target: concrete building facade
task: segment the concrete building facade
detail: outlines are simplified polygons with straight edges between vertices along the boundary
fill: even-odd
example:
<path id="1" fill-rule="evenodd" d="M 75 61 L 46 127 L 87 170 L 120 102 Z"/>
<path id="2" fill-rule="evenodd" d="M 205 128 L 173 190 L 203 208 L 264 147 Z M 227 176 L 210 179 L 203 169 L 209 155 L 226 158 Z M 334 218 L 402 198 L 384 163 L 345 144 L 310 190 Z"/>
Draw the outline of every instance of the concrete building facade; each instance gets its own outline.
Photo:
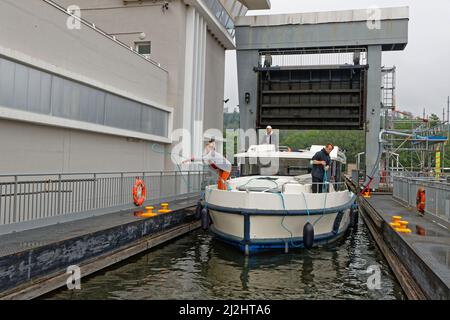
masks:
<path id="1" fill-rule="evenodd" d="M 252 9 L 270 8 L 268 0 L 229 1 L 223 0 L 124 1 L 120 0 L 35 0 L 23 1 L 4 0 L 0 4 L 0 146 L 1 154 L 0 173 L 11 173 L 169 170 L 175 168 L 169 151 L 180 141 L 171 133 L 176 129 L 184 129 L 192 135 L 183 139 L 184 155 L 200 154 L 207 129 L 223 129 L 225 50 L 234 48 L 234 19 Z"/>

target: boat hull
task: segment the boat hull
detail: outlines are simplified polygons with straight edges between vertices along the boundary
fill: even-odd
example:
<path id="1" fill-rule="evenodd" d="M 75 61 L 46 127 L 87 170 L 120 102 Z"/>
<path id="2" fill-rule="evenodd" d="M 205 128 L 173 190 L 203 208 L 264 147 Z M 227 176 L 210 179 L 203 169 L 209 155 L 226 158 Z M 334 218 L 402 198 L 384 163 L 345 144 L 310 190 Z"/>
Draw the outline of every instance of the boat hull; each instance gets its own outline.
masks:
<path id="1" fill-rule="evenodd" d="M 340 210 L 335 212 L 325 211 L 321 213 L 307 214 L 299 212 L 268 213 L 260 214 L 256 212 L 249 212 L 234 210 L 213 206 L 208 209 L 212 222 L 210 230 L 216 239 L 231 245 L 248 254 L 271 251 L 282 251 L 286 252 L 290 250 L 304 247 L 303 238 L 303 228 L 306 223 L 311 223 L 314 227 L 314 246 L 325 244 L 336 240 L 343 235 L 350 225 L 350 208 Z"/>

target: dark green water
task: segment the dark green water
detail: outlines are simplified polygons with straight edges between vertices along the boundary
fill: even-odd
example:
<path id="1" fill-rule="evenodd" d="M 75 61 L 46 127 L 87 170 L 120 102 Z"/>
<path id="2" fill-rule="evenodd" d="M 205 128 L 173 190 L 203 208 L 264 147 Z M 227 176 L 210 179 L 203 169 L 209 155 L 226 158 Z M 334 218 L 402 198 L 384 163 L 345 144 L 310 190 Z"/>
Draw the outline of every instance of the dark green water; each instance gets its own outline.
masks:
<path id="1" fill-rule="evenodd" d="M 212 239 L 210 235 L 199 230 L 81 280 L 81 290 L 70 291 L 65 288 L 47 295 L 44 299 L 405 299 L 404 294 L 364 225 L 360 222 L 357 230 L 353 231 L 335 243 L 308 251 L 300 250 L 286 254 L 265 254 L 247 257 L 233 248 Z M 372 273 L 367 273 L 367 268 L 372 265 L 379 265 L 381 272 L 381 289 L 368 289 L 367 282 Z"/>

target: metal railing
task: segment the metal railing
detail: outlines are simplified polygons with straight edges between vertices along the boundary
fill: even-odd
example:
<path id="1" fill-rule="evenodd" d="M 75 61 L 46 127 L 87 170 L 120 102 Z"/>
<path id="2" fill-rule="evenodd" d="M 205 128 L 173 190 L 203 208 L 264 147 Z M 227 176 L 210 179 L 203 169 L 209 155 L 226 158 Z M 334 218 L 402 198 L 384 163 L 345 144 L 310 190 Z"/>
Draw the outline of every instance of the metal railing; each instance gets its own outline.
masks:
<path id="1" fill-rule="evenodd" d="M 227 31 L 232 38 L 234 38 L 235 31 L 233 19 L 230 16 L 220 1 L 216 0 L 204 0 L 204 2 L 213 14 L 221 24 Z"/>
<path id="2" fill-rule="evenodd" d="M 437 180 L 431 177 L 429 178 L 424 177 L 418 178 L 398 177 L 394 177 L 393 182 L 393 197 L 406 203 L 412 207 L 416 207 L 416 195 L 419 187 L 421 186 L 425 188 L 426 201 L 425 204 L 425 213 L 432 214 L 437 216 L 442 219 L 450 222 L 450 184 L 444 179 Z"/>
<path id="3" fill-rule="evenodd" d="M 200 192 L 205 185 L 204 181 L 207 176 L 203 171 L 152 171 L 150 172 L 126 172 L 92 173 L 37 174 L 0 175 L 0 226 L 8 225 L 70 215 L 77 215 L 82 218 L 82 213 L 91 212 L 108 209 L 134 207 L 133 201 L 132 190 L 136 177 L 143 179 L 147 188 L 145 205 L 158 200 L 173 200 Z"/>
<path id="4" fill-rule="evenodd" d="M 347 64 L 352 65 L 354 64 L 355 52 L 359 52 L 357 55 L 360 61 L 360 65 L 367 65 L 367 50 L 364 48 L 356 48 L 351 50 L 347 49 L 322 49 L 318 50 L 314 49 L 294 50 L 288 50 L 262 51 L 259 53 L 260 59 L 259 63 L 261 67 L 270 66 L 277 66 L 281 67 L 296 66 L 336 65 L 340 65 Z"/>

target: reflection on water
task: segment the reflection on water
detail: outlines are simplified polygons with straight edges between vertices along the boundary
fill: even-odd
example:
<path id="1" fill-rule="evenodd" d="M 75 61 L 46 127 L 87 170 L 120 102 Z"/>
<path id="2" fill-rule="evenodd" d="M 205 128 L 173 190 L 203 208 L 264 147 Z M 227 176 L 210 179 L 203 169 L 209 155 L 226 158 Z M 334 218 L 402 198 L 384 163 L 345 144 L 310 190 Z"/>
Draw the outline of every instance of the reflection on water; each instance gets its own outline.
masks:
<path id="1" fill-rule="evenodd" d="M 300 250 L 286 254 L 264 254 L 247 257 L 233 248 L 212 239 L 210 235 L 199 230 L 138 256 L 82 280 L 81 290 L 73 291 L 63 289 L 43 297 L 49 299 L 405 299 L 401 289 L 375 245 L 364 225 L 360 224 L 358 229 L 336 243 L 309 251 Z M 366 284 L 370 274 L 365 272 L 370 265 L 379 265 L 381 269 L 381 290 L 369 290 Z"/>

